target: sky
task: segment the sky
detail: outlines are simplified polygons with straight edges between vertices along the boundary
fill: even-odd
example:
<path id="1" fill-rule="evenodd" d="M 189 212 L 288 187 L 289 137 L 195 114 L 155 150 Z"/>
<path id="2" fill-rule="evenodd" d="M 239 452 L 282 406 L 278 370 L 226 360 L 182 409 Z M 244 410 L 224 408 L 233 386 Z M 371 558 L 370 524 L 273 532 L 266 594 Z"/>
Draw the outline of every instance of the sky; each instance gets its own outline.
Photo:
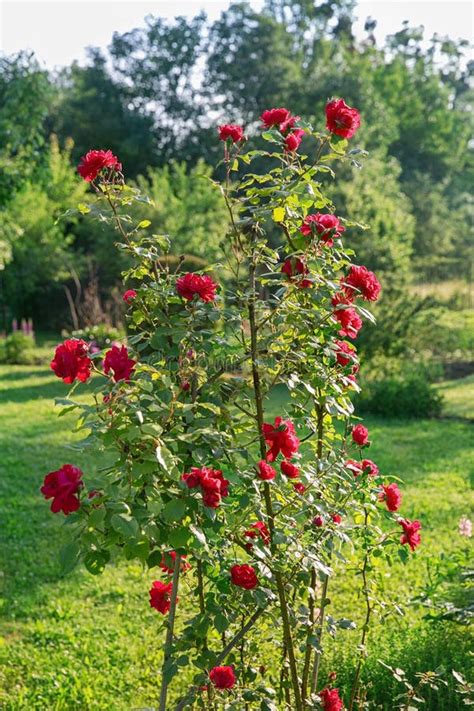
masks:
<path id="1" fill-rule="evenodd" d="M 84 63 L 86 46 L 107 47 L 114 31 L 124 32 L 143 24 L 144 17 L 149 14 L 172 18 L 177 14 L 193 15 L 203 9 L 210 18 L 216 18 L 229 4 L 229 0 L 0 0 L 0 50 L 8 54 L 24 49 L 33 50 L 42 64 L 49 69 L 70 64 L 74 60 Z M 403 20 L 409 20 L 411 25 L 425 25 L 425 37 L 430 37 L 435 33 L 452 37 L 473 40 L 473 4 L 468 0 L 358 0 L 356 11 L 357 18 L 356 34 L 362 36 L 365 18 L 370 16 L 378 21 L 376 33 L 378 41 L 400 29 Z M 258 10 L 263 4 L 263 0 L 250 0 L 251 6 Z"/>

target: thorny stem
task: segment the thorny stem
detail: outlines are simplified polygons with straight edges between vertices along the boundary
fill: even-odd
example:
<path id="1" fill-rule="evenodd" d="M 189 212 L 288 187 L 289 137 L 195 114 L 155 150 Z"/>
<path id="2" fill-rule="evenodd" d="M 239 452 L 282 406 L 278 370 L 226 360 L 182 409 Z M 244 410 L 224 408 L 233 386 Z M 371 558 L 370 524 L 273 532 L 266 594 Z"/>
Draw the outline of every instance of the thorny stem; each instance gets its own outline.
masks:
<path id="1" fill-rule="evenodd" d="M 176 611 L 178 586 L 179 582 L 179 577 L 181 565 L 181 555 L 177 554 L 175 559 L 172 580 L 172 587 L 166 637 L 164 649 L 164 656 L 162 670 L 162 676 L 159 706 L 159 711 L 166 711 L 166 704 L 169 681 L 167 677 L 167 669 L 169 661 L 172 655 L 173 641 L 174 626 Z"/>
<path id="2" fill-rule="evenodd" d="M 362 629 L 362 633 L 360 645 L 360 655 L 354 678 L 348 710 L 348 711 L 352 711 L 358 690 L 361 671 L 365 653 L 365 645 L 372 609 L 369 594 L 367 575 L 367 570 L 369 563 L 370 549 L 366 548 L 363 566 L 362 568 L 363 590 L 366 606 L 366 614 L 364 624 Z M 365 510 L 364 527 L 367 528 L 368 516 L 368 512 L 366 508 Z"/>

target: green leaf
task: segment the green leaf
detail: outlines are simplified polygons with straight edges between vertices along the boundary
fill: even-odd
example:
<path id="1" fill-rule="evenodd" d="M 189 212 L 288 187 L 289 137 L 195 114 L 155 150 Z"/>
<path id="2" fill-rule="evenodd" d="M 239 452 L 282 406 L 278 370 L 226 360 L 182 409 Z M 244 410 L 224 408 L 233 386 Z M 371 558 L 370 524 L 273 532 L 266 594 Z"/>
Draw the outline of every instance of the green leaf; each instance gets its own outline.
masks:
<path id="1" fill-rule="evenodd" d="M 110 559 L 110 553 L 105 550 L 96 550 L 90 551 L 85 555 L 84 564 L 86 568 L 91 574 L 96 575 L 100 574 L 104 571 L 105 566 Z"/>
<path id="2" fill-rule="evenodd" d="M 190 539 L 192 534 L 188 528 L 183 526 L 179 528 L 172 530 L 168 536 L 170 545 L 174 548 L 186 548 Z"/>
<path id="3" fill-rule="evenodd" d="M 173 457 L 170 451 L 166 448 L 160 445 L 158 445 L 155 450 L 156 457 L 159 464 L 165 471 L 170 472 L 174 467 L 174 462 Z"/>
<path id="4" fill-rule="evenodd" d="M 215 628 L 218 632 L 222 634 L 225 630 L 226 631 L 229 625 L 229 621 L 222 613 L 218 613 L 215 617 L 214 620 L 214 624 Z"/>
<path id="5" fill-rule="evenodd" d="M 185 513 L 186 509 L 186 505 L 183 499 L 173 499 L 166 504 L 163 510 L 162 514 L 165 521 L 169 523 L 180 521 L 183 517 Z"/>
<path id="6" fill-rule="evenodd" d="M 140 221 L 138 225 L 137 224 L 137 229 L 144 229 L 150 226 L 152 221 L 145 219 L 141 221 Z"/>
<path id="7" fill-rule="evenodd" d="M 278 208 L 274 208 L 272 216 L 273 217 L 273 221 L 278 223 L 283 221 L 285 217 L 285 209 L 282 207 L 276 207 Z"/>
<path id="8" fill-rule="evenodd" d="M 71 571 L 75 567 L 78 562 L 80 553 L 80 545 L 76 542 L 71 542 L 63 547 L 60 552 L 60 557 L 59 555 L 61 569 L 60 569 L 61 575 L 65 575 Z"/>
<path id="9" fill-rule="evenodd" d="M 139 529 L 138 523 L 131 515 L 120 513 L 112 514 L 111 521 L 112 528 L 119 533 L 126 539 L 134 538 L 137 536 Z"/>

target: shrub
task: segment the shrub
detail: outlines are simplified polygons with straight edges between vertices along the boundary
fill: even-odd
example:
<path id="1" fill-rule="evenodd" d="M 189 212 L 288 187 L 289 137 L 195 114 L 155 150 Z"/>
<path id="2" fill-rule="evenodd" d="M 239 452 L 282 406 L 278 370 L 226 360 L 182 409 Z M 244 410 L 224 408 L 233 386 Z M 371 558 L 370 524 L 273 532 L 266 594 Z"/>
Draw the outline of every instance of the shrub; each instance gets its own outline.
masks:
<path id="1" fill-rule="evenodd" d="M 17 364 L 21 365 L 35 362 L 34 350 L 35 343 L 34 339 L 31 335 L 27 335 L 18 330 L 0 341 L 0 363 L 11 364 Z"/>

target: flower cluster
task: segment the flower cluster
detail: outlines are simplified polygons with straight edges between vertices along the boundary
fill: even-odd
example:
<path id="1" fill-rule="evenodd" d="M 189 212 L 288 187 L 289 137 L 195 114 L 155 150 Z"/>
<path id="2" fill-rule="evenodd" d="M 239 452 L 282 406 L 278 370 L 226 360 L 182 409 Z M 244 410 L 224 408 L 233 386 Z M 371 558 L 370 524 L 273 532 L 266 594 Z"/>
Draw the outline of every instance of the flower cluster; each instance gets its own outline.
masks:
<path id="1" fill-rule="evenodd" d="M 305 132 L 300 128 L 296 128 L 296 124 L 300 118 L 299 116 L 293 116 L 287 108 L 274 108 L 264 111 L 260 117 L 263 123 L 264 128 L 277 128 L 282 136 L 284 144 L 284 150 L 287 152 L 295 152 L 299 147 Z"/>
<path id="2" fill-rule="evenodd" d="M 51 511 L 54 513 L 61 511 L 66 515 L 78 510 L 80 506 L 79 498 L 77 495 L 83 485 L 82 479 L 83 473 L 78 467 L 70 464 L 64 464 L 61 468 L 46 475 L 41 491 L 46 500 L 52 498 Z"/>
<path id="3" fill-rule="evenodd" d="M 201 467 L 203 468 L 192 467 L 190 472 L 183 474 L 181 478 L 189 488 L 196 488 L 200 487 L 202 492 L 204 505 L 214 509 L 218 508 L 221 502 L 222 498 L 227 497 L 229 492 L 228 488 L 230 482 L 224 478 L 221 470 L 216 470 L 210 467 Z"/>
<path id="4" fill-rule="evenodd" d="M 93 366 L 89 353 L 89 346 L 81 339 L 68 339 L 56 347 L 55 354 L 50 366 L 54 373 L 66 383 L 71 384 L 78 380 L 84 383 L 90 378 Z M 105 375 L 110 374 L 115 382 L 122 380 L 129 381 L 137 362 L 129 357 L 127 347 L 114 345 L 106 354 L 103 363 L 103 371 Z"/>
<path id="5" fill-rule="evenodd" d="M 339 239 L 342 235 L 346 228 L 342 225 L 338 217 L 330 213 L 324 214 L 318 212 L 316 213 L 307 215 L 300 228 L 300 233 L 307 237 L 312 237 L 316 236 L 329 247 L 332 247 L 335 239 Z"/>

